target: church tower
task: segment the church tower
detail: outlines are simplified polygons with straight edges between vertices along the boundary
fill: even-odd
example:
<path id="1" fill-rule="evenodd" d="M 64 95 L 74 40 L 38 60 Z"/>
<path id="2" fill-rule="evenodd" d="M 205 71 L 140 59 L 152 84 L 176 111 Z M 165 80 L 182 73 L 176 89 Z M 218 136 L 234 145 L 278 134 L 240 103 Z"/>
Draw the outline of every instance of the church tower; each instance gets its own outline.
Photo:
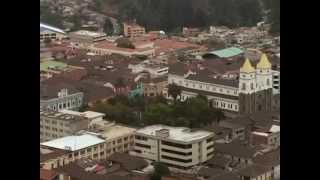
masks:
<path id="1" fill-rule="evenodd" d="M 242 67 L 240 68 L 239 87 L 239 113 L 242 114 L 247 114 L 254 113 L 255 111 L 255 100 L 256 86 L 257 88 L 256 81 L 256 71 L 254 67 L 251 64 L 250 60 L 247 58 L 244 63 Z"/>
<path id="2" fill-rule="evenodd" d="M 273 86 L 272 75 L 272 68 L 271 70 L 272 65 L 268 59 L 266 54 L 262 54 L 261 58 L 256 67 L 256 89 L 257 87 L 256 96 L 256 104 L 255 111 L 258 112 L 267 112 L 271 111 L 272 103 L 272 90 Z"/>

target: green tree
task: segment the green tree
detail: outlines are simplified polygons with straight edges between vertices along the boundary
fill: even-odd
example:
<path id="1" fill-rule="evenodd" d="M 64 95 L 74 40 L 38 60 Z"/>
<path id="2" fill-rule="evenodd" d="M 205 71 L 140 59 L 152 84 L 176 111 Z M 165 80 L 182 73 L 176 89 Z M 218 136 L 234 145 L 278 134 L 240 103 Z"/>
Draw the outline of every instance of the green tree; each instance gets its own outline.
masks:
<path id="1" fill-rule="evenodd" d="M 155 162 L 154 165 L 154 174 L 157 174 L 161 176 L 170 175 L 170 171 L 168 167 L 164 164 L 160 162 Z"/>
<path id="2" fill-rule="evenodd" d="M 135 49 L 135 47 L 131 41 L 127 38 L 120 38 L 116 40 L 117 47 L 126 48 Z"/>
<path id="3" fill-rule="evenodd" d="M 173 96 L 174 101 L 176 102 L 178 96 L 180 96 L 182 91 L 181 89 L 182 88 L 178 86 L 174 83 L 170 83 L 172 84 L 169 84 L 168 89 L 168 93 L 172 98 Z"/>
<path id="4" fill-rule="evenodd" d="M 108 35 L 112 35 L 114 31 L 113 25 L 110 19 L 108 18 L 106 18 L 103 28 L 105 33 Z"/>

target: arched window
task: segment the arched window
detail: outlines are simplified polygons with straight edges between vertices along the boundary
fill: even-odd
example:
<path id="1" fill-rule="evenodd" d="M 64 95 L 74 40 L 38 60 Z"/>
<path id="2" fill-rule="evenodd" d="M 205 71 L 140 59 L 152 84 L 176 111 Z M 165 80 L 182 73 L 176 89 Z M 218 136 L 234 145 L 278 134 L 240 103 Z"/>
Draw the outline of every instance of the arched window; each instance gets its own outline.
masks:
<path id="1" fill-rule="evenodd" d="M 244 83 L 242 83 L 242 90 L 246 90 L 246 84 Z"/>

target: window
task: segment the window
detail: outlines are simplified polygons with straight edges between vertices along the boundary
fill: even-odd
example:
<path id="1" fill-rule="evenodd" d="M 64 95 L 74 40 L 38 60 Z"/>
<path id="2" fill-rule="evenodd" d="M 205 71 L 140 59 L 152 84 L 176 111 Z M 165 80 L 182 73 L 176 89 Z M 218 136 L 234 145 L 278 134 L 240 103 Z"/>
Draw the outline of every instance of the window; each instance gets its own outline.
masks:
<path id="1" fill-rule="evenodd" d="M 113 145 L 115 145 L 115 141 L 113 141 Z"/>
<path id="2" fill-rule="evenodd" d="M 97 147 L 94 147 L 94 151 L 97 151 Z"/>
<path id="3" fill-rule="evenodd" d="M 172 150 L 170 150 L 162 148 L 161 150 L 164 152 L 171 153 L 171 154 L 175 154 L 179 155 L 186 156 L 192 155 L 192 152 L 184 153 L 185 152 L 180 152 Z"/>
<path id="4" fill-rule="evenodd" d="M 253 83 L 250 84 L 251 90 L 255 89 L 254 88 Z"/>
<path id="5" fill-rule="evenodd" d="M 100 147 L 100 149 L 103 149 L 104 148 L 104 144 L 101 144 Z"/>
<path id="6" fill-rule="evenodd" d="M 81 153 L 79 154 L 84 155 L 85 154 L 85 150 L 83 150 L 79 152 Z"/>
<path id="7" fill-rule="evenodd" d="M 189 145 L 175 143 L 166 141 L 161 141 L 161 144 L 169 146 L 171 146 L 184 149 L 188 149 L 192 148 L 192 145 L 191 144 L 187 144 Z"/>
<path id="8" fill-rule="evenodd" d="M 244 83 L 242 83 L 242 88 L 240 89 L 245 90 L 246 90 L 246 84 Z"/>
<path id="9" fill-rule="evenodd" d="M 100 156 L 104 156 L 104 151 L 102 151 L 101 153 L 100 151 Z"/>
<path id="10" fill-rule="evenodd" d="M 161 158 L 166 159 L 173 161 L 182 162 L 183 163 L 187 163 L 192 162 L 192 159 L 183 159 L 175 158 L 163 155 L 161 155 Z"/>
<path id="11" fill-rule="evenodd" d="M 127 141 L 128 139 L 128 137 L 126 137 L 125 136 L 124 141 Z"/>
<path id="12" fill-rule="evenodd" d="M 137 143 L 135 143 L 135 146 L 144 148 L 151 149 L 151 147 L 152 146 L 143 144 Z"/>
<path id="13" fill-rule="evenodd" d="M 89 153 L 93 150 L 90 148 L 89 148 L 87 149 L 87 153 Z"/>
<path id="14" fill-rule="evenodd" d="M 268 86 L 270 85 L 270 81 L 271 80 L 267 79 L 267 82 L 266 82 Z"/>
<path id="15" fill-rule="evenodd" d="M 146 141 L 149 139 L 143 136 L 136 135 L 135 138 L 135 139 L 139 140 Z"/>
<path id="16" fill-rule="evenodd" d="M 122 142 L 122 139 L 118 139 L 117 142 L 118 144 Z"/>
<path id="17" fill-rule="evenodd" d="M 72 158 L 72 154 L 69 154 L 68 157 L 71 158 Z"/>

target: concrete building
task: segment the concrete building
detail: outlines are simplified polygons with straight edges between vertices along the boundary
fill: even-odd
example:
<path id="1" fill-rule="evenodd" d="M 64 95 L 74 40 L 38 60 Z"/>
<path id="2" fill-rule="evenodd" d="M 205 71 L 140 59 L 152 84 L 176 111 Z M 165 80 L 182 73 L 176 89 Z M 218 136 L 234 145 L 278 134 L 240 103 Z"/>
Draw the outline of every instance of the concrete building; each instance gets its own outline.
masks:
<path id="1" fill-rule="evenodd" d="M 55 41 L 60 41 L 66 38 L 66 33 L 62 30 L 58 28 L 54 27 L 41 23 L 40 24 L 40 42 L 42 42 L 46 39 L 49 39 Z"/>
<path id="2" fill-rule="evenodd" d="M 146 33 L 145 28 L 134 23 L 133 24 L 125 23 L 123 24 L 124 30 L 124 35 L 127 37 L 133 38 L 141 36 L 145 34 Z"/>
<path id="3" fill-rule="evenodd" d="M 41 86 L 40 89 L 40 109 L 48 109 L 52 110 L 57 111 L 64 109 L 68 109 L 75 110 L 79 109 L 82 105 L 83 101 L 83 93 L 78 91 L 74 89 L 70 90 L 67 88 L 60 89 L 57 93 L 57 89 L 51 88 L 46 88 L 45 86 Z"/>
<path id="4" fill-rule="evenodd" d="M 133 149 L 134 143 L 134 132 L 137 130 L 134 128 L 128 127 L 111 122 L 107 121 L 101 121 L 92 124 L 87 133 L 93 133 L 104 139 L 106 144 L 106 157 L 108 157 L 113 154 L 117 152 L 118 153 L 123 153 L 128 152 Z"/>
<path id="5" fill-rule="evenodd" d="M 273 94 L 280 94 L 280 71 L 273 70 L 272 72 L 273 88 Z"/>
<path id="6" fill-rule="evenodd" d="M 53 159 L 62 159 L 54 161 L 50 164 L 43 164 L 46 168 L 50 169 L 59 167 L 83 158 L 87 158 L 95 160 L 99 160 L 106 159 L 106 147 L 105 140 L 94 135 L 90 134 L 85 134 L 81 135 L 77 135 L 69 136 L 45 142 L 40 143 L 41 148 L 51 149 L 51 151 L 61 151 L 65 152 L 60 156 Z"/>
<path id="7" fill-rule="evenodd" d="M 254 131 L 250 134 L 252 134 L 252 141 L 253 145 L 264 145 L 268 147 L 274 148 L 275 149 L 279 147 L 280 147 L 280 126 L 276 125 L 272 125 L 269 130 L 268 130 L 264 132 L 258 131 Z"/>
<path id="8" fill-rule="evenodd" d="M 69 35 L 70 38 L 73 45 L 77 47 L 86 47 L 91 44 L 97 42 L 101 41 L 106 40 L 107 35 L 105 33 L 89 31 L 85 30 L 78 30 L 80 31 L 71 32 Z"/>
<path id="9" fill-rule="evenodd" d="M 64 137 L 72 135 L 81 130 L 89 128 L 88 127 L 89 121 L 86 117 L 74 115 L 72 115 L 60 112 L 53 111 L 47 110 L 49 111 L 40 111 L 40 142 L 52 140 L 58 138 Z"/>
<path id="10" fill-rule="evenodd" d="M 139 73 L 144 72 L 148 72 L 150 74 L 151 78 L 159 77 L 160 76 L 167 75 L 169 70 L 169 67 L 167 66 L 154 64 L 148 63 L 141 63 L 137 64 L 130 64 L 129 63 L 128 68 L 132 70 L 132 73 L 136 74 Z"/>
<path id="11" fill-rule="evenodd" d="M 214 148 L 214 144 L 213 139 L 214 135 L 212 132 L 204 131 L 193 131 L 187 128 L 179 127 L 173 127 L 162 125 L 153 125 L 137 130 L 135 134 L 135 142 L 134 151 L 131 152 L 133 155 L 144 158 L 154 161 L 158 161 L 164 163 L 173 168 L 182 169 L 187 169 L 193 166 L 201 164 L 205 162 L 209 159 L 213 157 Z"/>
<path id="12" fill-rule="evenodd" d="M 153 43 L 145 42 L 144 41 L 144 45 L 139 43 L 134 43 L 135 49 L 118 47 L 116 43 L 109 42 L 107 41 L 102 41 L 104 42 L 99 42 L 92 45 L 87 48 L 88 51 L 97 55 L 104 55 L 119 54 L 124 56 L 128 56 L 130 57 L 136 55 L 140 55 L 149 56 L 151 57 L 155 55 L 155 49 L 153 45 Z"/>
<path id="13" fill-rule="evenodd" d="M 164 95 L 165 98 L 168 95 L 164 94 L 165 88 L 166 88 L 168 84 L 167 77 L 165 76 L 163 77 L 161 77 L 149 79 L 142 79 L 143 92 L 144 96 L 149 96 L 151 97 L 159 95 Z"/>
<path id="14" fill-rule="evenodd" d="M 252 66 L 249 59 L 246 59 L 242 67 L 240 68 L 239 79 L 235 78 L 229 78 L 217 77 L 213 74 L 211 74 L 206 71 L 186 71 L 182 68 L 169 72 L 168 81 L 169 84 L 173 83 L 181 87 L 182 91 L 180 98 L 181 102 L 191 97 L 194 97 L 200 94 L 207 96 L 211 106 L 222 109 L 243 114 L 248 114 L 256 112 L 267 112 L 271 111 L 272 103 L 272 88 L 273 86 L 271 68 L 271 64 L 265 54 L 263 54 L 256 68 Z"/>
<path id="15" fill-rule="evenodd" d="M 103 113 L 96 112 L 92 111 L 78 112 L 79 111 L 65 110 L 60 110 L 59 112 L 71 115 L 80 116 L 85 118 L 88 119 L 89 123 L 88 127 L 87 128 L 91 127 L 92 124 L 93 126 L 93 124 L 101 122 L 105 116 L 105 114 Z"/>

